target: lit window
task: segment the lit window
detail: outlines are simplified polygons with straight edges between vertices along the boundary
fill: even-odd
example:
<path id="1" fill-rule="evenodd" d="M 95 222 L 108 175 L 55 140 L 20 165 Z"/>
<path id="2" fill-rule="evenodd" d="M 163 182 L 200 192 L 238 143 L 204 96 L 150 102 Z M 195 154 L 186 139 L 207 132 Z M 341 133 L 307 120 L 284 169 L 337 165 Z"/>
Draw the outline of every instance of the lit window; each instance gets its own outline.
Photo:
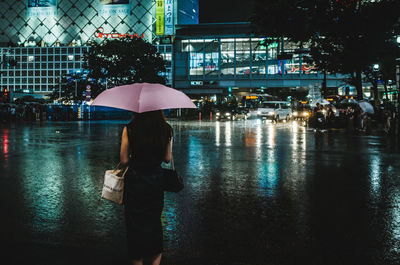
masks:
<path id="1" fill-rule="evenodd" d="M 33 61 L 34 60 L 34 56 L 28 56 L 28 61 Z"/>
<path id="2" fill-rule="evenodd" d="M 68 55 L 68 60 L 72 61 L 74 58 L 74 56 L 72 55 Z"/>

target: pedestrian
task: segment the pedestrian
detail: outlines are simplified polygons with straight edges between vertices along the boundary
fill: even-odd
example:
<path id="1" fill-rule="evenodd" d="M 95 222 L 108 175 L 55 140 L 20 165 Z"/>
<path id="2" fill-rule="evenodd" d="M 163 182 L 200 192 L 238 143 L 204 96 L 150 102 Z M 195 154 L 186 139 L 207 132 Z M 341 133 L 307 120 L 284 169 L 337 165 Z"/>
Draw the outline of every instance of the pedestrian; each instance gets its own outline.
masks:
<path id="1" fill-rule="evenodd" d="M 125 220 L 127 229 L 128 249 L 132 264 L 137 265 L 142 265 L 144 259 L 149 260 L 151 265 L 156 265 L 160 264 L 163 248 L 163 234 L 161 222 L 161 215 L 164 204 L 164 192 L 162 180 L 162 173 L 161 164 L 163 161 L 168 163 L 172 157 L 172 150 L 173 132 L 172 128 L 166 121 L 162 111 L 159 110 L 134 114 L 134 117 L 130 123 L 123 128 L 120 155 L 121 164 L 130 166 L 125 176 L 124 195 Z"/>

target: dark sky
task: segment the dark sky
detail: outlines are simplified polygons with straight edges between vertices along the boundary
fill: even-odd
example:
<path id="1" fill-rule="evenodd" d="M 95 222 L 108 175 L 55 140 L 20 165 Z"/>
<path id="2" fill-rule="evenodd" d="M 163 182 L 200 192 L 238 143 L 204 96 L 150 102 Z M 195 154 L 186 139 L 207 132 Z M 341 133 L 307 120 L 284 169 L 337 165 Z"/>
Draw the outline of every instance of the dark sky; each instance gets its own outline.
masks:
<path id="1" fill-rule="evenodd" d="M 243 22 L 248 21 L 248 18 L 252 12 L 252 5 L 253 0 L 199 0 L 199 23 L 211 23 L 234 22 Z"/>

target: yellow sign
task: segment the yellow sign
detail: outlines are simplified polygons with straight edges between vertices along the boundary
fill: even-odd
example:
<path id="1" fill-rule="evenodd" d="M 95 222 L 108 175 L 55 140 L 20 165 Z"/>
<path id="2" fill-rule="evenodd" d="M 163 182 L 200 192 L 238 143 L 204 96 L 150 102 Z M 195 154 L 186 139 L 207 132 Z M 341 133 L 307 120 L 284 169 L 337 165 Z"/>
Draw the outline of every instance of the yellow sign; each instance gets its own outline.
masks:
<path id="1" fill-rule="evenodd" d="M 164 0 L 157 0 L 156 3 L 156 35 L 164 35 Z"/>
<path id="2" fill-rule="evenodd" d="M 246 96 L 246 99 L 258 99 L 258 96 Z"/>

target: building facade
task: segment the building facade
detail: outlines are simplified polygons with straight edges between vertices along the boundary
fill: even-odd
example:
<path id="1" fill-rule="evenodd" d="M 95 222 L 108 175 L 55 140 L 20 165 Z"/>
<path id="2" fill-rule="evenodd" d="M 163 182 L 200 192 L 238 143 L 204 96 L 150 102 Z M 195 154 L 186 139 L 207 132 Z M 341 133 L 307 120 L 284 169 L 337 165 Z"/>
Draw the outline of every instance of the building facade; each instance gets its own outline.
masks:
<path id="1" fill-rule="evenodd" d="M 90 41 L 100 42 L 106 39 L 121 37 L 125 34 L 141 37 L 157 46 L 159 52 L 167 61 L 167 70 L 165 74 L 170 85 L 172 80 L 172 44 L 161 44 L 164 38 L 175 34 L 175 25 L 179 23 L 187 24 L 198 23 L 198 0 L 187 1 L 181 0 L 38 0 L 24 0 L 10 1 L 0 0 L 0 48 L 1 70 L 0 85 L 2 90 L 7 89 L 11 91 L 27 91 L 46 94 L 52 91 L 59 83 L 60 77 L 69 73 L 82 70 L 82 59 L 84 54 L 90 47 Z M 15 66 L 10 67 L 6 64 L 11 61 L 16 61 Z M 163 29 L 159 33 L 157 29 Z"/>
<path id="2" fill-rule="evenodd" d="M 251 93 L 261 93 L 264 89 L 273 88 L 280 90 L 303 90 L 322 86 L 323 75 L 317 71 L 314 65 L 304 60 L 307 55 L 305 50 L 301 51 L 292 43 L 285 41 L 279 43 L 265 44 L 265 38 L 256 37 L 251 32 L 250 23 L 225 23 L 218 24 L 177 25 L 174 48 L 174 86 L 190 94 L 227 94 L 235 90 Z M 327 75 L 327 89 L 336 92 L 338 88 L 344 86 L 342 75 Z"/>

